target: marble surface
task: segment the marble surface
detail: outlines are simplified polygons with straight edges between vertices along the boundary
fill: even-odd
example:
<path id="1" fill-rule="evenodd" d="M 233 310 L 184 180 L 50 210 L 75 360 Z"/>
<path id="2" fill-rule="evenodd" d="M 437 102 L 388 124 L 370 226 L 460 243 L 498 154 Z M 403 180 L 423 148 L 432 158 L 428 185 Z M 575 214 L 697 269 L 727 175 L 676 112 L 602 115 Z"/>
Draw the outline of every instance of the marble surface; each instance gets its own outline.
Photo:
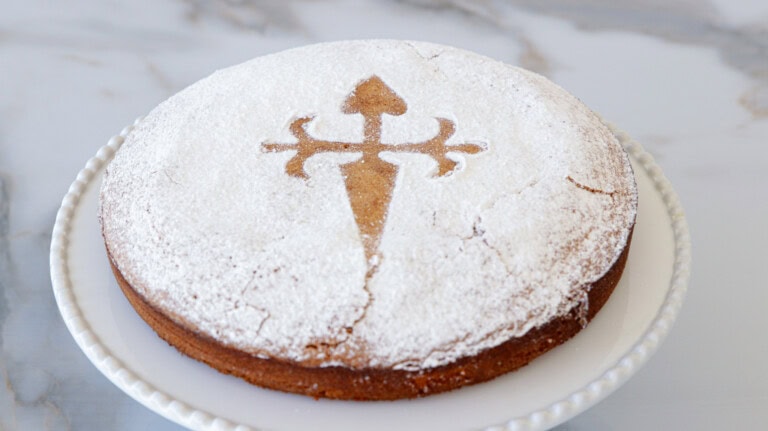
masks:
<path id="1" fill-rule="evenodd" d="M 593 408 L 556 429 L 561 430 L 768 429 L 768 328 L 765 258 L 768 233 L 768 3 L 757 0 L 582 0 L 527 0 L 493 1 L 431 0 L 375 1 L 343 0 L 290 1 L 250 0 L 75 1 L 63 2 L 4 0 L 0 22 L 0 430 L 175 430 L 179 427 L 139 405 L 107 381 L 78 349 L 59 316 L 51 290 L 48 268 L 49 234 L 62 196 L 84 163 L 111 135 L 170 95 L 215 70 L 266 53 L 318 41 L 379 37 L 425 40 L 462 47 L 540 72 L 574 93 L 604 117 L 629 132 L 655 156 L 677 190 L 686 209 L 693 239 L 693 272 L 687 301 L 670 336 L 650 362 L 621 389 Z"/>

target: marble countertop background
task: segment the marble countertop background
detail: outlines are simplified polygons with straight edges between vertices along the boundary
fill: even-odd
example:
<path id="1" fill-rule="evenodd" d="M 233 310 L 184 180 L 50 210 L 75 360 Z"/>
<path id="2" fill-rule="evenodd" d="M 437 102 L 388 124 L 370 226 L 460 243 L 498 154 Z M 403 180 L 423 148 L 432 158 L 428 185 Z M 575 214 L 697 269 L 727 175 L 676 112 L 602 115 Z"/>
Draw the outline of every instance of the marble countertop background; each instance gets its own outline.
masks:
<path id="1" fill-rule="evenodd" d="M 181 429 L 125 396 L 95 369 L 77 347 L 58 314 L 51 289 L 48 264 L 51 227 L 61 199 L 80 168 L 110 136 L 172 94 L 213 71 L 270 52 L 318 41 L 375 37 L 425 40 L 458 46 L 537 71 L 554 80 L 641 142 L 656 158 L 679 193 L 689 220 L 693 242 L 693 272 L 687 301 L 667 341 L 645 367 L 623 387 L 595 407 L 556 429 L 561 430 L 678 430 L 768 429 L 768 284 L 766 275 L 768 203 L 768 3 L 760 0 L 521 0 L 499 1 L 428 0 L 378 1 L 341 0 L 289 1 L 268 0 L 46 1 L 3 0 L 0 16 L 0 430 L 176 430 Z"/>

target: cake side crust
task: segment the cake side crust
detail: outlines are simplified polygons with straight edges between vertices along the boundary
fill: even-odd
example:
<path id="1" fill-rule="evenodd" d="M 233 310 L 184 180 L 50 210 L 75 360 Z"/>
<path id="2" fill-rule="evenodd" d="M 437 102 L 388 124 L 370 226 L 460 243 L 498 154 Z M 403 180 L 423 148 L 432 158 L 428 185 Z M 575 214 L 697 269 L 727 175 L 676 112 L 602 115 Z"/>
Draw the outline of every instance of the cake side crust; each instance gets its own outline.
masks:
<path id="1" fill-rule="evenodd" d="M 501 375 L 521 368 L 537 357 L 570 339 L 585 327 L 585 322 L 590 322 L 607 301 L 621 278 L 629 252 L 632 235 L 631 230 L 626 246 L 610 269 L 588 291 L 585 314 L 583 306 L 574 307 L 570 312 L 528 332 L 521 337 L 511 339 L 476 355 L 461 358 L 449 364 L 416 371 L 368 368 L 355 369 L 337 366 L 321 367 L 306 367 L 280 360 L 260 358 L 224 345 L 210 337 L 190 330 L 178 324 L 149 303 L 126 281 L 107 250 L 111 268 L 122 291 L 137 313 L 162 339 L 185 355 L 205 363 L 223 373 L 233 375 L 261 387 L 320 398 L 371 401 L 421 397 L 487 381 Z"/>

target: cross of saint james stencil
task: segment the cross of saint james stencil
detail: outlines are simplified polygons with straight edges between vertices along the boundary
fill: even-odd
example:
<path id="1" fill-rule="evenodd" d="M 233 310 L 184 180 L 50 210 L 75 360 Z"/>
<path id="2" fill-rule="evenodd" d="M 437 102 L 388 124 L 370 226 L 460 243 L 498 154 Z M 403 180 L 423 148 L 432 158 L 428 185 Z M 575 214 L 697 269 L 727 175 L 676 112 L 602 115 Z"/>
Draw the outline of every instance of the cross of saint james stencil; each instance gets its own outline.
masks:
<path id="1" fill-rule="evenodd" d="M 459 163 L 447 157 L 448 152 L 475 154 L 483 151 L 483 147 L 470 143 L 448 145 L 444 144 L 455 132 L 455 124 L 446 118 L 436 118 L 439 124 L 439 131 L 433 138 L 419 143 L 385 144 L 381 143 L 382 114 L 398 116 L 407 112 L 407 103 L 378 77 L 374 75 L 358 84 L 343 105 L 342 112 L 349 114 L 361 114 L 364 118 L 364 140 L 358 143 L 318 140 L 309 135 L 305 127 L 314 118 L 310 116 L 295 119 L 290 126 L 290 131 L 297 139 L 298 143 L 262 143 L 263 149 L 269 152 L 286 151 L 297 151 L 284 167 L 287 174 L 299 178 L 309 178 L 304 169 L 304 162 L 315 154 L 325 152 L 348 153 L 362 153 L 361 158 L 340 166 L 352 211 L 361 236 L 368 267 L 367 279 L 375 273 L 380 255 L 378 249 L 385 224 L 399 167 L 380 158 L 379 152 L 404 152 L 428 154 L 437 161 L 438 167 L 436 176 L 441 177 L 452 173 Z"/>

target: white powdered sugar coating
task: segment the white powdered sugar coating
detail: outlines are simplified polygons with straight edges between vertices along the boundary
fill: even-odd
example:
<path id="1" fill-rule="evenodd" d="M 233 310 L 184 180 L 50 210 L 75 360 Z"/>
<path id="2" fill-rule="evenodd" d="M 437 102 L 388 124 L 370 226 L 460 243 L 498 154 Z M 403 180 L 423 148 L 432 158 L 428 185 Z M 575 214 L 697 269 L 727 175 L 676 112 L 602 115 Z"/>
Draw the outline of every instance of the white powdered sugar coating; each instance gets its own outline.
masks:
<path id="1" fill-rule="evenodd" d="M 415 369 L 439 366 L 505 342 L 570 311 L 586 298 L 586 290 L 612 266 L 626 244 L 635 217 L 636 190 L 628 159 L 613 135 L 598 117 L 565 91 L 538 75 L 465 51 L 432 44 L 396 41 L 354 41 L 314 45 L 263 57 L 218 72 L 180 92 L 151 112 L 132 132 L 107 169 L 101 193 L 101 217 L 106 243 L 117 267 L 135 290 L 183 326 L 255 355 L 310 365 Z M 366 283 L 367 261 L 339 166 L 360 157 L 358 153 L 313 155 L 305 164 L 308 180 L 286 175 L 285 165 L 295 152 L 265 152 L 262 142 L 295 143 L 288 126 L 298 117 L 315 116 L 306 131 L 317 139 L 360 143 L 363 137 L 363 116 L 342 113 L 342 104 L 358 83 L 376 74 L 408 104 L 405 115 L 383 117 L 381 140 L 387 144 L 427 141 L 438 132 L 437 116 L 453 120 L 456 130 L 446 144 L 477 143 L 485 149 L 478 154 L 448 153 L 460 165 L 451 175 L 435 178 L 436 162 L 426 154 L 384 152 L 380 158 L 400 166 L 379 250 L 381 257 L 378 268 Z"/>

